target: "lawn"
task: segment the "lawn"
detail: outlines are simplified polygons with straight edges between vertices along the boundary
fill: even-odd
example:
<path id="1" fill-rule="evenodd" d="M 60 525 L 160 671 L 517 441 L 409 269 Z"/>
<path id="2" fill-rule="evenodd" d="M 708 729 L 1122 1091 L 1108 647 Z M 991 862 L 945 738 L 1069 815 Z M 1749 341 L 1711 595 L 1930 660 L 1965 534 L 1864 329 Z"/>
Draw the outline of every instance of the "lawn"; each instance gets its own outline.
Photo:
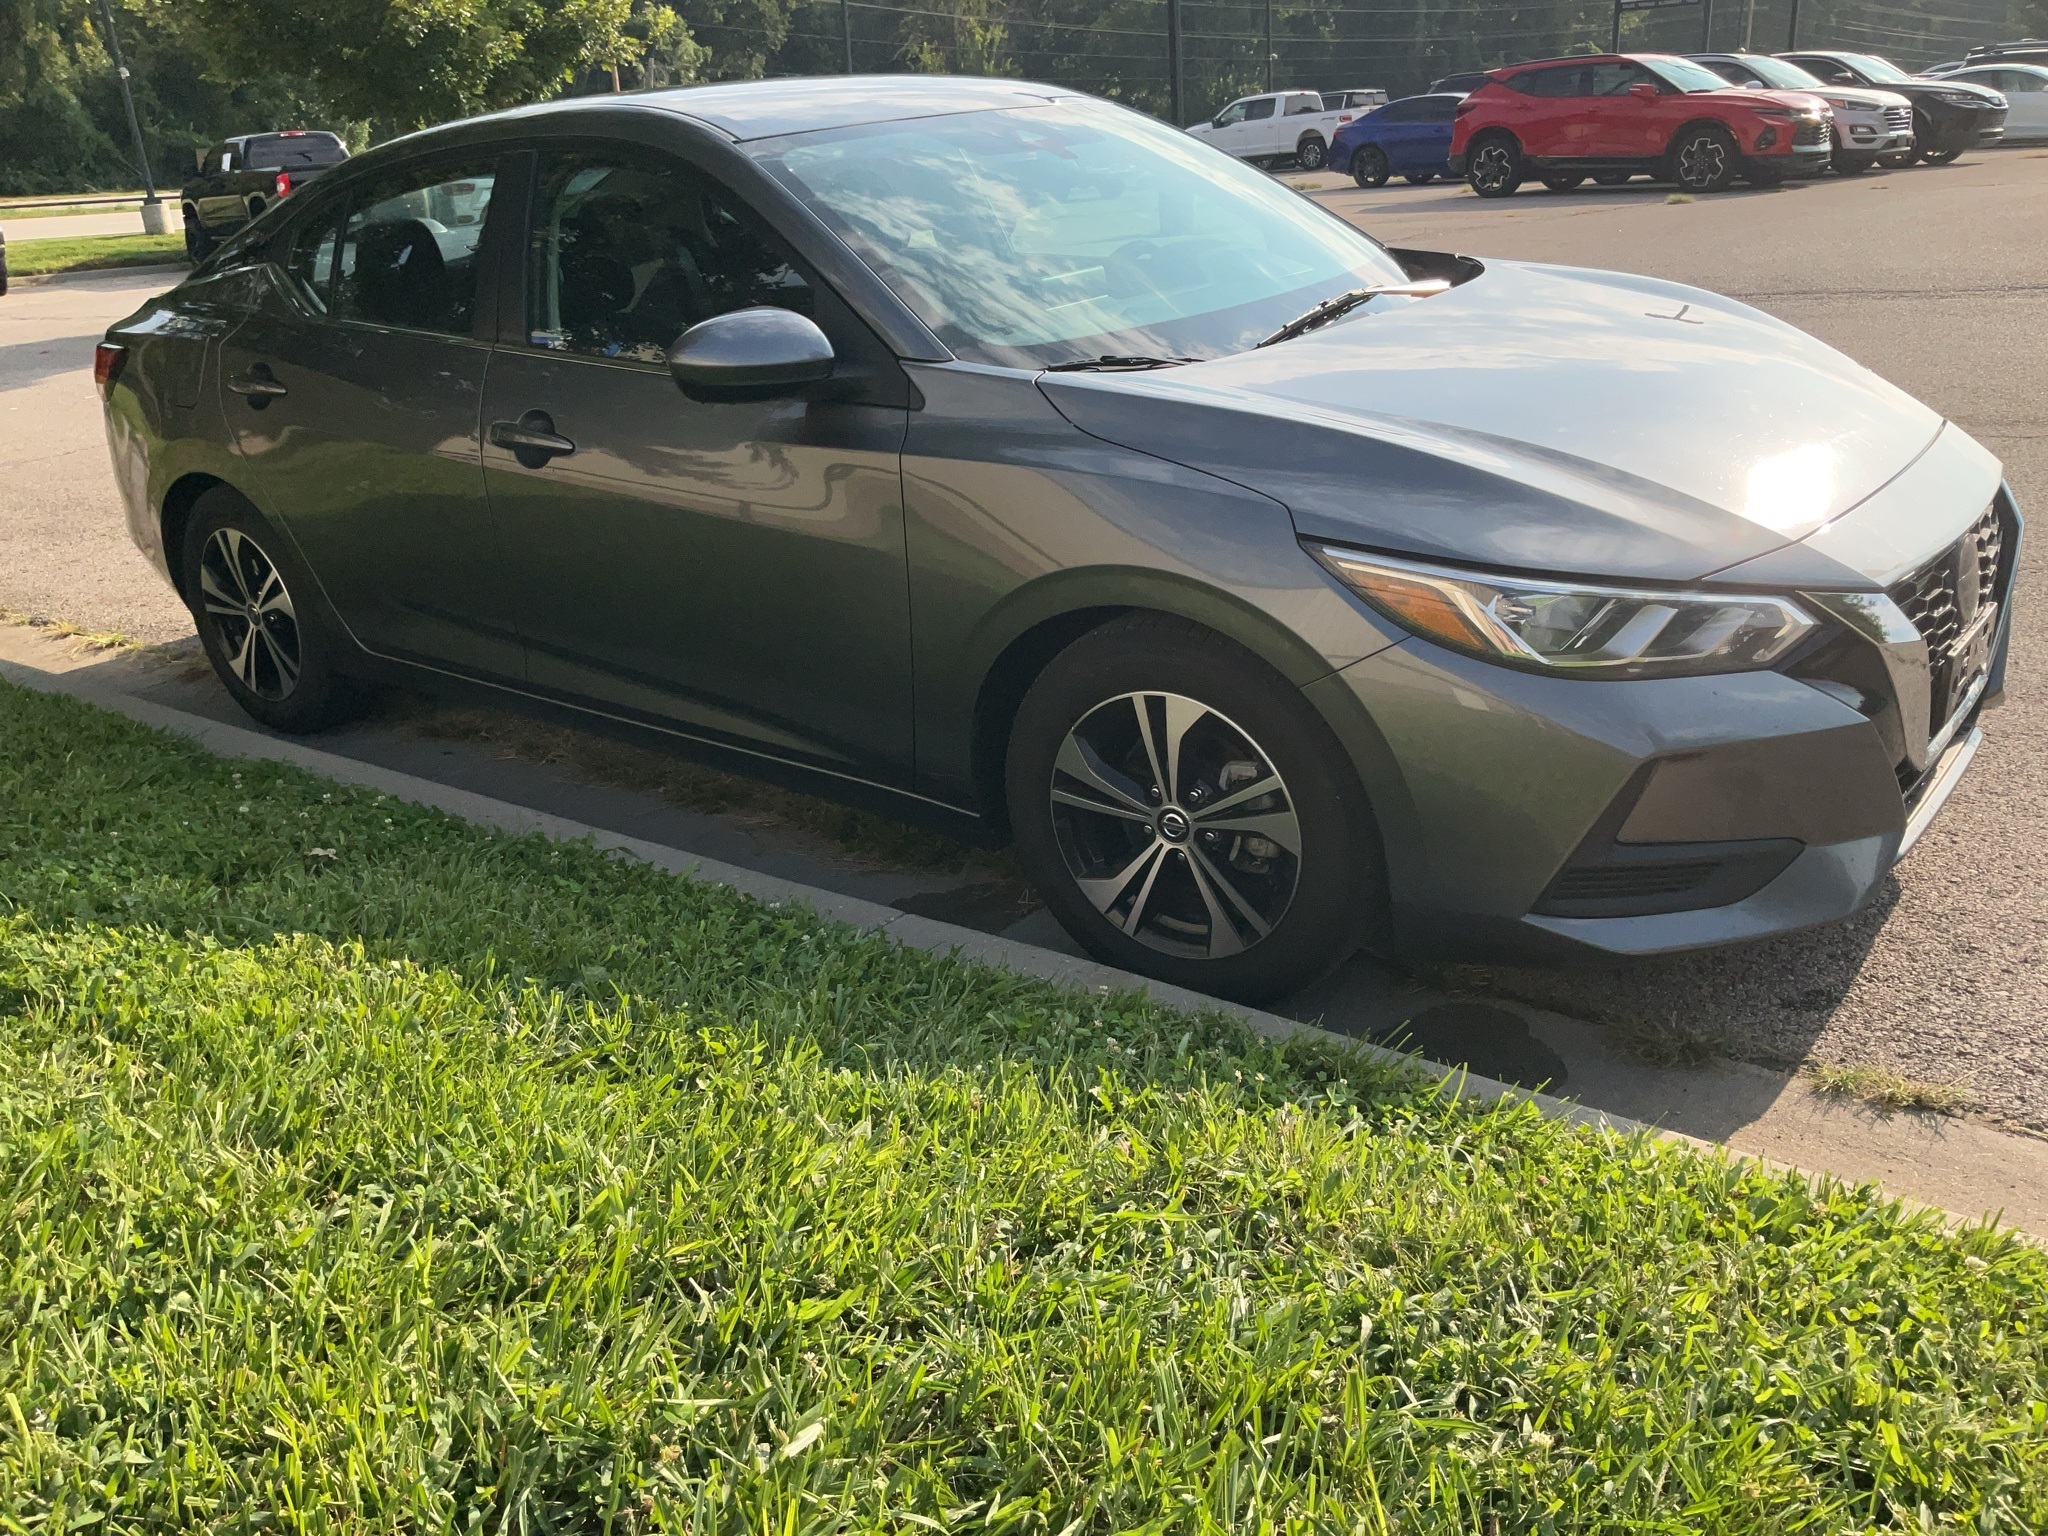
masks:
<path id="1" fill-rule="evenodd" d="M 6 249 L 10 275 L 19 276 L 142 265 L 157 265 L 184 262 L 185 254 L 182 231 L 161 235 L 129 234 L 10 241 Z"/>
<path id="2" fill-rule="evenodd" d="M 2048 1258 L 2004 1233 L 1947 1230 L 1879 1200 L 1543 1120 L 1525 1106 L 1471 1106 L 1327 1045 L 1268 1047 L 1223 1017 L 1189 1018 L 1131 997 L 1083 996 L 890 944 L 578 847 L 492 833 L 276 765 L 230 763 L 79 703 L 0 687 L 0 1200 L 0 1506 L 10 1530 L 1005 1531 L 1803 1532 L 2048 1529 Z"/>

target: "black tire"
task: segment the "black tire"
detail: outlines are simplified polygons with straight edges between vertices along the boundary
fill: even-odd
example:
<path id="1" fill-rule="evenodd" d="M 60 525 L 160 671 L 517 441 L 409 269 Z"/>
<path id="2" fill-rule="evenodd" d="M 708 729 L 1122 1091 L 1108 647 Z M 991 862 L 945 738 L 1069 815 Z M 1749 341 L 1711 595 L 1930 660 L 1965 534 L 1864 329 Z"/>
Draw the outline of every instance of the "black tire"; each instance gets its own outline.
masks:
<path id="1" fill-rule="evenodd" d="M 1722 191 L 1732 185 L 1741 169 L 1739 152 L 1731 135 L 1719 123 L 1701 123 L 1684 128 L 1674 137 L 1667 155 L 1669 178 L 1687 192 L 1710 193 Z"/>
<path id="2" fill-rule="evenodd" d="M 1360 188 L 1371 189 L 1383 186 L 1390 177 L 1390 165 L 1384 152 L 1378 145 L 1363 145 L 1352 153 L 1349 169 L 1355 182 Z"/>
<path id="3" fill-rule="evenodd" d="M 1619 186 L 1628 183 L 1632 178 L 1632 173 L 1626 172 L 1601 172 L 1593 175 L 1592 179 L 1595 185 L 1606 187 Z"/>
<path id="4" fill-rule="evenodd" d="M 1489 198 L 1507 197 L 1518 190 L 1527 173 L 1518 144 L 1512 136 L 1504 133 L 1492 133 L 1484 136 L 1471 147 L 1467 157 L 1466 182 L 1478 196 Z"/>
<path id="5" fill-rule="evenodd" d="M 318 731 L 348 718 L 359 707 L 359 697 L 341 670 L 347 643 L 328 615 L 313 579 L 291 546 L 244 498 L 226 486 L 206 491 L 193 506 L 182 549 L 183 588 L 208 659 L 225 687 L 244 711 L 271 729 L 296 734 Z"/>
<path id="6" fill-rule="evenodd" d="M 1404 173 L 1404 179 L 1412 185 L 1422 186 L 1433 182 L 1437 179 L 1437 173 L 1433 172 Z"/>
<path id="7" fill-rule="evenodd" d="M 1943 150 L 1928 150 L 1921 157 L 1928 165 L 1946 165 L 1954 163 L 1964 151 L 1960 149 L 1947 149 Z"/>
<path id="8" fill-rule="evenodd" d="M 1552 192 L 1563 193 L 1573 191 L 1587 179 L 1584 175 L 1571 173 L 1546 173 L 1540 178 L 1544 186 Z"/>
<path id="9" fill-rule="evenodd" d="M 1844 153 L 1838 147 L 1831 156 L 1830 166 L 1838 174 L 1845 176 L 1862 175 L 1879 163 L 1877 155 Z"/>
<path id="10" fill-rule="evenodd" d="M 1877 157 L 1877 164 L 1886 169 L 1906 169 L 1918 162 L 1921 153 L 1916 147 L 1882 154 Z"/>
<path id="11" fill-rule="evenodd" d="M 1318 135 L 1312 133 L 1304 136 L 1297 145 L 1296 163 L 1302 171 L 1317 171 L 1325 165 L 1327 151 L 1326 142 Z"/>
<path id="12" fill-rule="evenodd" d="M 1290 682 L 1235 643 L 1184 620 L 1142 613 L 1115 620 L 1074 642 L 1034 681 L 1014 721 L 1006 768 L 1008 807 L 1020 862 L 1056 918 L 1086 950 L 1109 964 L 1214 995 L 1253 1002 L 1298 990 L 1345 960 L 1379 919 L 1385 885 L 1377 832 L 1351 765 L 1329 727 Z M 1179 759 L 1158 773 L 1149 766 L 1170 743 Z M 1278 787 L 1247 799 L 1247 791 L 1269 781 Z"/>
<path id="13" fill-rule="evenodd" d="M 216 243 L 192 210 L 187 209 L 184 214 L 183 225 L 185 249 L 188 257 L 195 264 L 210 255 Z"/>

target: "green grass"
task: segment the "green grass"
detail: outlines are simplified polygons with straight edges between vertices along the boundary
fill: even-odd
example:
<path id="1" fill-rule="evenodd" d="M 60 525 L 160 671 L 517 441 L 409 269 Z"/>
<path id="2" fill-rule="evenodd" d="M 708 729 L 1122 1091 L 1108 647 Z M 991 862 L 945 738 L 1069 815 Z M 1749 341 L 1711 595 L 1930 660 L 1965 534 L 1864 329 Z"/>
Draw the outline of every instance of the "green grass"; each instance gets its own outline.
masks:
<path id="1" fill-rule="evenodd" d="M 1876 1108 L 1892 1110 L 1908 1109 L 1950 1114 L 1962 1112 L 1973 1100 L 1966 1085 L 1954 1082 L 1936 1083 L 1909 1078 L 1889 1068 L 1874 1066 L 1848 1066 L 1816 1061 L 1807 1073 L 1815 1091 L 1823 1096 L 1860 1101 Z"/>
<path id="2" fill-rule="evenodd" d="M 134 211 L 142 202 L 142 194 L 136 193 L 133 198 L 118 202 L 86 202 L 38 207 L 23 207 L 0 200 L 0 217 L 10 221 L 50 217 L 72 217 Z M 167 200 L 169 209 L 175 210 L 177 201 L 174 196 Z"/>
<path id="3" fill-rule="evenodd" d="M 13 276 L 23 276 L 139 265 L 156 265 L 184 261 L 184 243 L 181 231 L 159 235 L 135 234 L 25 240 L 16 240 L 7 246 L 8 269 Z"/>
<path id="4" fill-rule="evenodd" d="M 1263 1046 L 1227 1019 L 1178 1015 L 1132 997 L 1084 996 L 912 951 L 576 847 L 492 834 L 274 765 L 232 764 L 65 699 L 0 691 L 0 1336 L 0 1510 L 10 1531 L 909 1531 L 1666 1532 L 2023 1531 L 2048 1527 L 2048 1258 L 2002 1232 L 1951 1232 L 1878 1199 L 1541 1120 L 1527 1106 L 1469 1107 L 1325 1045 Z"/>

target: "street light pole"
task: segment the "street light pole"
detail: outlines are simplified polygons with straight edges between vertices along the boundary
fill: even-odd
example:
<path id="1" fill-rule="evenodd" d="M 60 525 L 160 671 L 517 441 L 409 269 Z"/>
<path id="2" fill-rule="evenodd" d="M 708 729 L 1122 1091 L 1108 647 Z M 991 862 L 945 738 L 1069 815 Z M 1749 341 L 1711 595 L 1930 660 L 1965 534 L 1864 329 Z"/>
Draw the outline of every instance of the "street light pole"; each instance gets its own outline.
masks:
<path id="1" fill-rule="evenodd" d="M 1274 91 L 1274 65 L 1277 57 L 1273 45 L 1273 0 L 1266 0 L 1264 12 L 1266 56 L 1265 89 L 1268 94 Z"/>
<path id="2" fill-rule="evenodd" d="M 1615 0 L 1613 13 L 1611 45 L 1610 52 L 1619 54 L 1620 50 L 1622 11 L 1621 0 Z"/>
<path id="3" fill-rule="evenodd" d="M 844 47 L 845 73 L 850 76 L 854 72 L 853 47 L 850 26 L 850 8 L 848 0 L 841 0 L 840 4 Z"/>
<path id="4" fill-rule="evenodd" d="M 104 44 L 115 69 L 128 120 L 134 140 L 138 163 L 146 193 L 142 208 L 142 221 L 146 234 L 164 234 L 166 227 L 164 212 L 155 188 L 153 176 L 132 95 L 129 71 L 125 65 L 113 24 L 109 0 L 99 0 L 100 21 Z"/>
<path id="5" fill-rule="evenodd" d="M 1799 19 L 1799 0 L 1791 0 L 1788 30 L 1788 51 L 1794 51 L 1798 49 L 1797 36 L 1797 31 Z"/>
<path id="6" fill-rule="evenodd" d="M 1166 0 L 1170 111 L 1175 128 L 1184 127 L 1182 76 L 1182 49 L 1179 0 Z"/>
<path id="7" fill-rule="evenodd" d="M 1702 23 L 1701 48 L 1702 52 L 1711 52 L 1712 46 L 1713 0 L 1702 0 Z"/>

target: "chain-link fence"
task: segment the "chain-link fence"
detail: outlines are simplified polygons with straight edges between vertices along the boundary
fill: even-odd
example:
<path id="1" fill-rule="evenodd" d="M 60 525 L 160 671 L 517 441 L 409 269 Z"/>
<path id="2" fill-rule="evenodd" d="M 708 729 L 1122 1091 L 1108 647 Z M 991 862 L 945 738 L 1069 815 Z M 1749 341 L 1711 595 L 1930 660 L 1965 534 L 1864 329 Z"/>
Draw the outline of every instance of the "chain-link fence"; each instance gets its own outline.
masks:
<path id="1" fill-rule="evenodd" d="M 1683 0 L 1619 12 L 1610 0 L 1553 0 L 1525 5 L 1506 0 L 1320 4 L 1281 0 L 926 0 L 921 4 L 888 4 L 875 0 L 800 0 L 782 32 L 715 25 L 698 29 L 714 60 L 753 59 L 753 69 L 772 75 L 911 71 L 1007 75 L 1056 83 L 1100 94 L 1183 123 L 1206 117 L 1236 96 L 1263 89 L 1377 87 L 1405 95 L 1448 73 L 1611 46 L 1617 25 L 1624 50 L 1672 52 L 1745 49 L 1772 53 L 1796 46 L 1846 48 L 1885 55 L 1909 71 L 1962 55 L 1972 45 L 2016 36 L 2008 0 L 1864 0 Z M 1178 91 L 1170 62 L 1178 52 Z"/>

